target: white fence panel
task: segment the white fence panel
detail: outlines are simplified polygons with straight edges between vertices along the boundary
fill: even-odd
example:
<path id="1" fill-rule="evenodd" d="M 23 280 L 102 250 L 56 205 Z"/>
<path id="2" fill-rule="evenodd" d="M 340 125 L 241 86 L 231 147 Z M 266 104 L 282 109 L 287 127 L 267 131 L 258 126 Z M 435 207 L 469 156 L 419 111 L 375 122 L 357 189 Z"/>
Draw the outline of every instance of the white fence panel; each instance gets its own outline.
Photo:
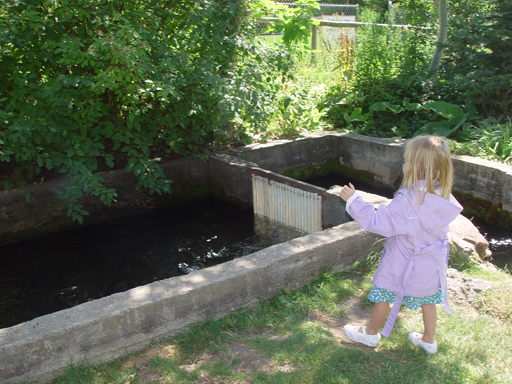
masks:
<path id="1" fill-rule="evenodd" d="M 267 179 L 261 176 L 253 175 L 252 177 L 254 213 L 297 229 L 305 233 L 313 233 L 321 230 L 322 216 L 322 196 L 318 194 L 301 190 L 282 183 Z"/>

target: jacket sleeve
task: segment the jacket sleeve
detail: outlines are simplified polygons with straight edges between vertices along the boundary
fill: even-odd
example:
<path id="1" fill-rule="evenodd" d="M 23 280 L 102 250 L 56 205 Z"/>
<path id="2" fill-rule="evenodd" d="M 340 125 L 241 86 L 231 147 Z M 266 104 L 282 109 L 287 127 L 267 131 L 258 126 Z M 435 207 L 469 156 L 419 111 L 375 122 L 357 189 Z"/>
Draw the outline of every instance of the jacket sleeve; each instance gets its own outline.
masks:
<path id="1" fill-rule="evenodd" d="M 386 237 L 390 237 L 407 233 L 408 229 L 408 225 L 407 210 L 405 206 L 406 202 L 406 198 L 400 193 L 387 205 L 381 204 L 376 210 L 372 204 L 366 204 L 356 192 L 347 202 L 347 211 L 358 223 L 363 229 Z"/>

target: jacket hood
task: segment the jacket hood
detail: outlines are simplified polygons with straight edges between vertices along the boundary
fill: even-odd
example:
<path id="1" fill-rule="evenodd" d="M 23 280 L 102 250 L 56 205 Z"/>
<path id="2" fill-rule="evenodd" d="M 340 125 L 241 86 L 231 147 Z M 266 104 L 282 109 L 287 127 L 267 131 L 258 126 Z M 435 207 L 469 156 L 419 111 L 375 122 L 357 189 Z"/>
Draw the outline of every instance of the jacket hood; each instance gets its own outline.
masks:
<path id="1" fill-rule="evenodd" d="M 410 201 L 417 210 L 418 214 L 418 218 L 423 228 L 429 233 L 436 234 L 452 222 L 459 215 L 463 208 L 455 198 L 450 194 L 450 200 L 447 200 L 435 194 L 430 193 L 426 193 L 423 203 L 417 208 L 415 192 L 413 196 L 409 196 Z M 423 186 L 420 183 L 420 188 Z"/>

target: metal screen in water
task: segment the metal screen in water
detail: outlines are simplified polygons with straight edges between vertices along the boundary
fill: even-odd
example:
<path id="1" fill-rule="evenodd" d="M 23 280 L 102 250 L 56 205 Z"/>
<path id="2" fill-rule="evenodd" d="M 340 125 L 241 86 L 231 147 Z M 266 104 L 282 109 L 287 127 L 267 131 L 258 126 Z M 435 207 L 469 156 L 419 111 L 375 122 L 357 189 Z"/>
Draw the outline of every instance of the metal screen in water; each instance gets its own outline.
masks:
<path id="1" fill-rule="evenodd" d="M 254 213 L 268 218 L 297 229 L 306 233 L 313 233 L 321 230 L 322 220 L 322 196 L 316 193 L 304 191 L 294 187 L 252 174 L 253 197 Z"/>

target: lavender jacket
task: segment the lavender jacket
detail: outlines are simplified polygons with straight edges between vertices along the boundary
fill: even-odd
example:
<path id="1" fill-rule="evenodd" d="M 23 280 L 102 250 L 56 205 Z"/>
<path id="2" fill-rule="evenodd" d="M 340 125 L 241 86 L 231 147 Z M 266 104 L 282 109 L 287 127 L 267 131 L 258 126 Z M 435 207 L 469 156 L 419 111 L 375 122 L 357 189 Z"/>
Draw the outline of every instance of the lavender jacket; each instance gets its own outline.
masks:
<path id="1" fill-rule="evenodd" d="M 366 204 L 356 192 L 346 201 L 346 210 L 361 226 L 365 230 L 387 237 L 379 266 L 373 278 L 373 284 L 378 287 L 396 292 L 395 302 L 381 334 L 388 338 L 393 326 L 404 296 L 420 297 L 435 295 L 441 286 L 444 294 L 444 303 L 447 313 L 451 314 L 446 291 L 446 276 L 449 248 L 447 238 L 449 224 L 456 218 L 463 208 L 451 194 L 449 201 L 435 194 L 426 193 L 424 201 L 418 208 L 416 193 L 403 189 L 398 191 L 394 198 L 387 206 L 382 204 L 376 209 L 371 204 Z"/>

